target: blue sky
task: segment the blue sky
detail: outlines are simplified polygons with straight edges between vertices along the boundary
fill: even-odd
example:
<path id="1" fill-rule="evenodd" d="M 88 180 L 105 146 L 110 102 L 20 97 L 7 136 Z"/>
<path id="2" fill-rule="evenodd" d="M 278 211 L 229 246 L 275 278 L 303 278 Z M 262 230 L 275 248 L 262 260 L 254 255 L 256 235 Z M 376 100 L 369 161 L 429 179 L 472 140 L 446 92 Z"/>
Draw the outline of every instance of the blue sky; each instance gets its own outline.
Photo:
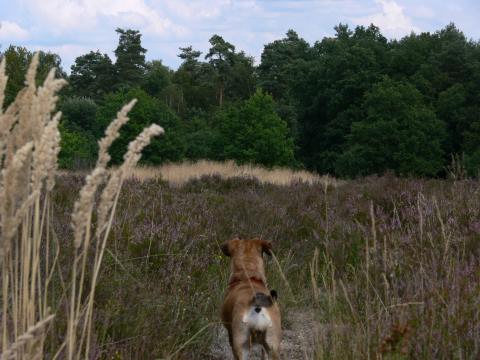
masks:
<path id="1" fill-rule="evenodd" d="M 480 28 L 475 24 L 480 15 L 480 0 L 474 0 L 247 0 L 0 0 L 0 42 L 2 50 L 11 44 L 26 46 L 32 50 L 40 49 L 55 52 L 61 56 L 64 69 L 68 72 L 75 58 L 92 50 L 99 50 L 108 54 L 114 59 L 113 54 L 118 38 L 114 30 L 118 27 L 139 29 L 143 35 L 143 44 L 147 51 L 147 60 L 160 59 L 173 69 L 179 65 L 178 48 L 190 45 L 205 53 L 209 47 L 208 40 L 215 32 L 259 61 L 264 44 L 282 38 L 288 29 L 292 28 L 310 43 L 334 33 L 333 27 L 340 22 L 353 26 L 374 23 L 381 28 L 383 34 L 390 38 L 399 38 L 413 31 L 436 31 L 453 21 L 470 38 L 480 41 Z"/>

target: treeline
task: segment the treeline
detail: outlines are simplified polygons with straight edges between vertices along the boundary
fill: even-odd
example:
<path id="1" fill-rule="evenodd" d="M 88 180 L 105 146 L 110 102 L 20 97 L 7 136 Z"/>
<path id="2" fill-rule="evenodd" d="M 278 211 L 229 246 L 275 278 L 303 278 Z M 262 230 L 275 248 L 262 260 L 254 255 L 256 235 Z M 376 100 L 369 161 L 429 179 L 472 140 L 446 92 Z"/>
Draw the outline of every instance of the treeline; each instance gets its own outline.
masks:
<path id="1" fill-rule="evenodd" d="M 434 33 L 411 34 L 399 40 L 387 40 L 376 26 L 350 28 L 341 24 L 335 28 L 336 33 L 311 45 L 290 29 L 284 38 L 265 45 L 259 65 L 255 65 L 254 60 L 218 35 L 211 36 L 209 53 L 204 54 L 190 47 L 180 48 L 181 64 L 177 70 L 170 69 L 159 60 L 146 61 L 140 31 L 117 29 L 119 39 L 114 63 L 107 54 L 92 51 L 75 59 L 68 77 L 61 68 L 60 58 L 56 54 L 40 53 L 39 82 L 54 65 L 59 76 L 67 77 L 70 85 L 61 93 L 60 108 L 63 112 L 61 166 L 67 168 L 90 167 L 95 161 L 98 140 L 106 126 L 123 104 L 136 97 L 138 101 L 120 138 L 111 149 L 112 164 L 120 162 L 127 144 L 145 125 L 155 122 L 166 128 L 166 136 L 154 141 L 145 152 L 144 162 L 150 164 L 187 159 L 233 160 L 273 166 L 301 167 L 338 176 L 352 177 L 391 171 L 403 176 L 445 176 L 454 158 L 456 167 L 477 176 L 480 165 L 480 43 L 469 39 L 452 24 Z M 0 54 L 7 59 L 8 82 L 5 103 L 10 103 L 23 84 L 23 78 L 32 53 L 23 47 L 10 46 Z"/>

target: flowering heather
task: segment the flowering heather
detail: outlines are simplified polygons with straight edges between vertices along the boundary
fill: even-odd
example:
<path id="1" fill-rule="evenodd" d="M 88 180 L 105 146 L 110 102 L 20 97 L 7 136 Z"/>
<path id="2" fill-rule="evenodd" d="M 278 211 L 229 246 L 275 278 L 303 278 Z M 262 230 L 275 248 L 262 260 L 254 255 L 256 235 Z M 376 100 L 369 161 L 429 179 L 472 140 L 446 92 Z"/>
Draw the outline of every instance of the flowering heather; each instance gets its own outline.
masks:
<path id="1" fill-rule="evenodd" d="M 294 325 L 288 319 L 299 309 L 311 311 L 314 324 L 314 339 L 305 353 L 313 359 L 378 358 L 392 359 L 413 358 L 423 359 L 477 358 L 480 354 L 480 276 L 478 222 L 480 218 L 478 181 L 409 180 L 386 176 L 366 178 L 327 188 L 320 184 L 297 183 L 287 186 L 264 184 L 251 179 L 226 179 L 207 177 L 191 181 L 180 187 L 160 181 L 127 181 L 118 202 L 106 251 L 105 266 L 100 275 L 96 297 L 94 348 L 97 355 L 125 358 L 152 358 L 165 357 L 175 352 L 178 359 L 213 359 L 212 347 L 219 319 L 218 313 L 228 275 L 228 261 L 221 256 L 219 244 L 231 237 L 261 237 L 271 240 L 287 285 L 273 260 L 266 265 L 271 288 L 277 289 L 287 320 L 283 325 L 287 330 Z M 65 225 L 74 200 L 72 189 L 80 188 L 81 177 L 66 175 L 57 181 L 54 203 L 56 233 L 59 238 L 66 238 L 71 229 Z"/>

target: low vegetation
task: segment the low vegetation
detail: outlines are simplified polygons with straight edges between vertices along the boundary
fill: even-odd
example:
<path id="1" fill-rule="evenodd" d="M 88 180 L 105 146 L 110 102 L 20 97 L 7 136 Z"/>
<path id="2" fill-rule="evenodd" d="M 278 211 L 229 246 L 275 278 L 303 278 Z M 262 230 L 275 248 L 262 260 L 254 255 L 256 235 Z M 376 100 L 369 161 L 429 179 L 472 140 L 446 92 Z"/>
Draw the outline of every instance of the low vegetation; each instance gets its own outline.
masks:
<path id="1" fill-rule="evenodd" d="M 236 237 L 262 237 L 272 241 L 279 267 L 273 259 L 267 262 L 269 285 L 277 290 L 286 319 L 284 326 L 289 328 L 296 311 L 314 313 L 316 342 L 308 348 L 312 359 L 379 358 L 389 359 L 474 358 L 479 355 L 480 313 L 478 301 L 480 264 L 479 183 L 475 181 L 410 180 L 393 177 L 371 177 L 345 183 L 339 186 L 298 182 L 283 186 L 242 178 L 223 179 L 218 176 L 207 176 L 178 186 L 159 179 L 127 180 L 119 200 L 105 256 L 105 266 L 99 277 L 95 317 L 95 355 L 105 358 L 166 358 L 173 354 L 176 359 L 212 359 L 211 346 L 219 321 L 218 311 L 228 279 L 228 260 L 222 256 L 219 246 L 225 239 Z M 64 176 L 58 181 L 54 199 L 55 231 L 59 238 L 68 238 L 70 229 L 66 224 L 74 199 L 74 189 L 79 189 L 83 181 L 80 176 Z"/>

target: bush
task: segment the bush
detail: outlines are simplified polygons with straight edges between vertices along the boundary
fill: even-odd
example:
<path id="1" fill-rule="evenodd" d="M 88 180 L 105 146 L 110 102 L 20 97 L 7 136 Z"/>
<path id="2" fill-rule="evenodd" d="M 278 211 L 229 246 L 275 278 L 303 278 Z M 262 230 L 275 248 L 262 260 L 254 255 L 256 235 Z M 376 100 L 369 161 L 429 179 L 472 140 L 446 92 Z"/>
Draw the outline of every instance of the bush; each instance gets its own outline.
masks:
<path id="1" fill-rule="evenodd" d="M 442 169 L 443 155 L 441 145 L 445 138 L 445 127 L 443 122 L 437 119 L 434 112 L 424 104 L 422 95 L 411 84 L 394 81 L 386 77 L 382 81 L 376 84 L 370 92 L 366 94 L 362 107 L 365 116 L 363 120 L 353 123 L 345 151 L 336 162 L 336 169 L 340 175 L 351 177 L 370 174 L 381 174 L 391 169 L 400 175 L 436 176 Z"/>
<path id="2" fill-rule="evenodd" d="M 98 138 L 102 135 L 100 127 L 96 119 L 97 106 L 93 99 L 81 97 L 71 97 L 64 100 L 60 106 L 60 111 L 62 111 L 64 126 L 72 130 L 76 130 L 80 129 L 93 135 Z"/>
<path id="3" fill-rule="evenodd" d="M 60 124 L 61 142 L 61 150 L 59 154 L 59 167 L 66 169 L 74 169 L 92 167 L 95 163 L 97 155 L 98 147 L 97 143 L 93 135 L 87 132 L 80 130 L 73 130 L 66 127 L 64 123 Z"/>
<path id="4" fill-rule="evenodd" d="M 183 135 L 179 118 L 160 100 L 148 95 L 143 89 L 135 88 L 128 91 L 120 91 L 107 95 L 103 105 L 99 108 L 98 115 L 98 121 L 103 128 L 116 113 L 118 108 L 123 104 L 128 102 L 134 98 L 138 100 L 135 106 L 129 114 L 130 120 L 122 129 L 120 138 L 116 140 L 110 149 L 113 164 L 120 163 L 125 152 L 128 144 L 142 128 L 153 123 L 161 125 L 165 130 L 165 135 L 158 139 L 153 139 L 149 147 L 146 149 L 142 158 L 144 163 L 153 164 L 158 164 L 168 161 L 176 161 L 181 160 L 184 156 L 184 144 Z"/>
<path id="5" fill-rule="evenodd" d="M 221 159 L 232 159 L 242 163 L 255 163 L 267 166 L 287 166 L 295 164 L 293 140 L 290 136 L 287 124 L 275 112 L 274 102 L 272 97 L 258 90 L 252 97 L 241 105 L 231 106 L 227 109 L 219 112 L 216 119 L 219 129 L 219 137 L 217 141 L 217 150 Z"/>

